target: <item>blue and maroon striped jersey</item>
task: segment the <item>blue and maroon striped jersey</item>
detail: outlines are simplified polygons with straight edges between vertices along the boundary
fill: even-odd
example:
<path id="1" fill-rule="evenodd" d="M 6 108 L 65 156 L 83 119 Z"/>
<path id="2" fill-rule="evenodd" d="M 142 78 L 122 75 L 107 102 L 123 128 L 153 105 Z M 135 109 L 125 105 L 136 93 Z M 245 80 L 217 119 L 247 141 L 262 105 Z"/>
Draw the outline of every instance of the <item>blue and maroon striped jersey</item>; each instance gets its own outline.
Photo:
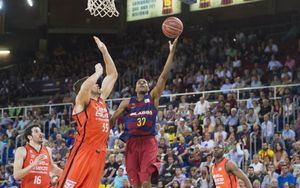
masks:
<path id="1" fill-rule="evenodd" d="M 152 100 L 150 95 L 145 95 L 143 100 L 142 101 L 138 101 L 136 97 L 131 97 L 128 107 L 124 114 L 124 132 L 121 136 L 120 139 L 126 142 L 130 137 L 137 136 L 148 136 L 153 135 L 154 137 L 157 133 L 156 122 L 157 110 Z"/>

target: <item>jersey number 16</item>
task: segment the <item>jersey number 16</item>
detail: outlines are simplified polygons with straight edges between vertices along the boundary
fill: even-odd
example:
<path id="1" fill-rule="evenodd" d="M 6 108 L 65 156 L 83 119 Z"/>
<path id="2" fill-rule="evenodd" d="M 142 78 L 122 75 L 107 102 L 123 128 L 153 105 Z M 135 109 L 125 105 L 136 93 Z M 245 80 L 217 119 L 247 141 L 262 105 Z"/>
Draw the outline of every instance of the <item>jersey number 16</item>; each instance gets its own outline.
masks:
<path id="1" fill-rule="evenodd" d="M 34 184 L 41 184 L 41 176 L 34 176 Z"/>

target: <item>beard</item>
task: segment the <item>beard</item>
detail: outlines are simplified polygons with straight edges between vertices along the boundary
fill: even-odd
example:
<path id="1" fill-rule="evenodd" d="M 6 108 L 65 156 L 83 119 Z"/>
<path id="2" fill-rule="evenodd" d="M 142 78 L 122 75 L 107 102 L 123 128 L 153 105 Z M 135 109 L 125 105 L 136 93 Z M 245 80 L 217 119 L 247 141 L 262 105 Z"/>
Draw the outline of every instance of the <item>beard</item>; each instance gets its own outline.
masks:
<path id="1" fill-rule="evenodd" d="M 137 93 L 145 95 L 146 94 L 149 92 L 145 90 L 141 90 Z"/>
<path id="2" fill-rule="evenodd" d="M 214 157 L 217 159 L 219 159 L 223 157 L 223 154 L 217 153 L 219 154 L 214 154 Z"/>

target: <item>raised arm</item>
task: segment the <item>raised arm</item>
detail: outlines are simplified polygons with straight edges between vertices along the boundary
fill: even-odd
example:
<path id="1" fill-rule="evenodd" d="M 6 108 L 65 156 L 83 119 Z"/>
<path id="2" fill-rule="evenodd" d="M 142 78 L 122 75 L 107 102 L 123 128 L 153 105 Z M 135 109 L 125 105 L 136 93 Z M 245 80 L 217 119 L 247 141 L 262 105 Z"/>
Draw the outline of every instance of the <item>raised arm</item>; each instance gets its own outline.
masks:
<path id="1" fill-rule="evenodd" d="M 168 78 L 169 73 L 172 67 L 173 60 L 175 52 L 176 46 L 178 40 L 178 36 L 174 41 L 172 44 L 169 40 L 169 47 L 170 51 L 165 65 L 161 74 L 160 75 L 156 85 L 153 89 L 150 94 L 151 94 L 152 99 L 154 100 L 155 106 L 158 106 L 159 104 L 159 99 L 165 87 L 166 82 Z"/>
<path id="2" fill-rule="evenodd" d="M 226 165 L 226 170 L 231 173 L 238 177 L 240 179 L 244 182 L 247 188 L 252 188 L 252 185 L 249 179 L 248 178 L 241 169 L 239 169 L 235 163 L 231 161 L 228 161 Z"/>
<path id="3" fill-rule="evenodd" d="M 106 72 L 106 75 L 102 83 L 101 90 L 101 97 L 104 101 L 109 96 L 113 88 L 118 76 L 118 72 L 117 71 L 114 63 L 108 51 L 106 46 L 98 37 L 94 37 L 96 43 L 98 47 L 102 54 L 104 60 Z"/>
<path id="4" fill-rule="evenodd" d="M 23 167 L 23 163 L 26 157 L 26 155 L 27 153 L 25 148 L 23 147 L 18 147 L 15 153 L 14 166 L 13 175 L 16 180 L 20 180 L 21 179 L 25 176 L 30 172 L 32 168 L 39 164 L 43 158 L 44 157 L 43 154 L 40 155 L 36 157 L 34 161 L 28 166 L 24 168 Z"/>
<path id="5" fill-rule="evenodd" d="M 125 99 L 127 100 L 123 100 L 120 104 L 118 108 L 114 113 L 110 121 L 110 126 L 113 127 L 114 127 L 116 121 L 123 113 L 126 109 L 129 103 L 129 99 Z"/>
<path id="6" fill-rule="evenodd" d="M 88 104 L 90 100 L 92 87 L 96 84 L 99 77 L 103 74 L 103 70 L 102 65 L 98 63 L 98 64 L 95 65 L 95 73 L 88 77 L 82 84 L 78 93 L 76 97 L 76 107 L 75 105 L 76 111 L 80 111 Z"/>

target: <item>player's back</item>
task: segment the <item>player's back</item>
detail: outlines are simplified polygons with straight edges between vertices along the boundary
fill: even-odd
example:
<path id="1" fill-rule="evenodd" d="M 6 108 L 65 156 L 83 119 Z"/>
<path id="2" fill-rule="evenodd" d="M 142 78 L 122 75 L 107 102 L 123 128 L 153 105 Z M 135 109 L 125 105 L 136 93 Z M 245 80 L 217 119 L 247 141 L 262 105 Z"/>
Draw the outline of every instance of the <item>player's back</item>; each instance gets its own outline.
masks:
<path id="1" fill-rule="evenodd" d="M 78 113 L 73 115 L 73 117 L 77 124 L 78 129 L 78 133 L 76 137 L 76 143 L 74 144 L 84 144 L 86 148 L 100 149 L 102 151 L 106 151 L 108 137 L 109 137 L 110 126 L 109 125 L 108 112 L 106 108 L 105 102 L 102 98 L 98 98 L 98 100 L 90 99 L 90 102 L 84 111 Z"/>
<path id="2" fill-rule="evenodd" d="M 40 151 L 36 151 L 33 147 L 28 144 L 25 146 L 26 152 L 26 157 L 23 164 L 23 168 L 24 168 L 30 165 L 35 159 L 38 155 L 42 154 L 45 156 L 39 164 L 33 168 L 32 169 L 27 175 L 22 178 L 21 183 L 21 187 L 24 188 L 37 188 L 44 187 L 46 188 L 51 186 L 50 171 L 50 157 L 47 148 L 43 146 L 41 147 Z"/>

